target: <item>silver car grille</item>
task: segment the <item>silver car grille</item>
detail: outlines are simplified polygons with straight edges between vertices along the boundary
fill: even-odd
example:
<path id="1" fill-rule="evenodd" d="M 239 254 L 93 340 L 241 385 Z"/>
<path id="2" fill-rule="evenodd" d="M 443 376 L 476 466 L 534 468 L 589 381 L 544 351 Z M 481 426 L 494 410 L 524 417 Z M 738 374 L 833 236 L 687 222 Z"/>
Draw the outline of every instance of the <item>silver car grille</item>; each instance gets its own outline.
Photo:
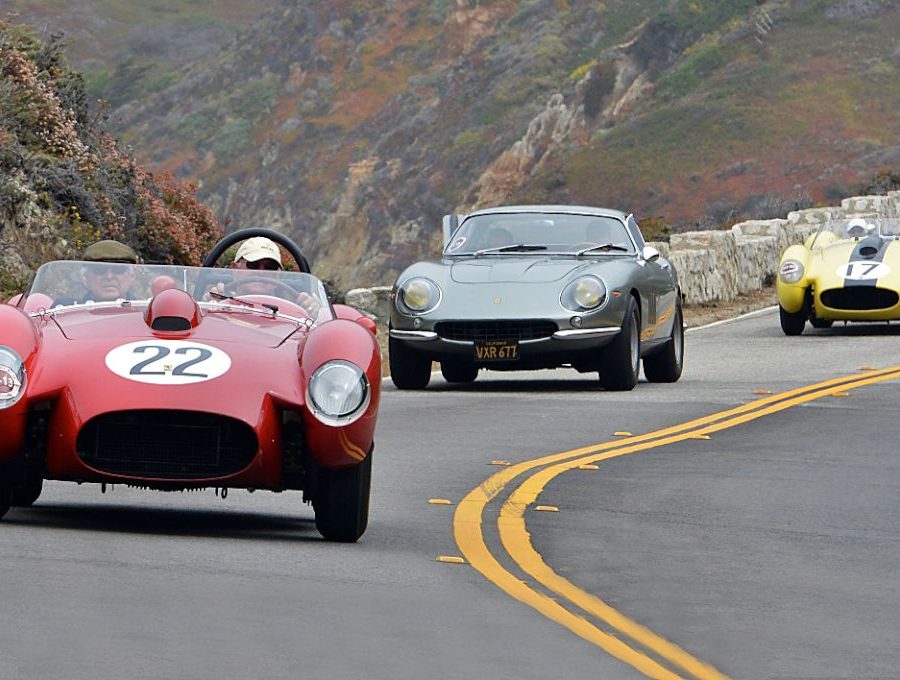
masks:
<path id="1" fill-rule="evenodd" d="M 449 340 L 472 341 L 497 340 L 530 340 L 550 337 L 558 330 L 558 326 L 555 322 L 547 320 L 526 320 L 487 320 L 465 321 L 447 321 L 436 323 L 434 330 L 439 336 Z"/>

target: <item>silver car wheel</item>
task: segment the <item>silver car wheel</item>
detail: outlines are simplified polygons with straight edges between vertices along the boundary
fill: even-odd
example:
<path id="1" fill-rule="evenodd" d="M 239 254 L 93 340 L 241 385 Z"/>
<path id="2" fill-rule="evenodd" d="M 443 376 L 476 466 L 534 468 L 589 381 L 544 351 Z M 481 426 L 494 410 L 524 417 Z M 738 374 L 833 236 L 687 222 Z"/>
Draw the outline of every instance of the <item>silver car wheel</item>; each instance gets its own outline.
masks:
<path id="1" fill-rule="evenodd" d="M 632 371 L 637 374 L 639 367 L 639 360 L 640 356 L 639 345 L 639 331 L 637 327 L 637 320 L 635 316 L 632 316 L 630 323 L 631 328 L 630 339 L 630 351 Z"/>

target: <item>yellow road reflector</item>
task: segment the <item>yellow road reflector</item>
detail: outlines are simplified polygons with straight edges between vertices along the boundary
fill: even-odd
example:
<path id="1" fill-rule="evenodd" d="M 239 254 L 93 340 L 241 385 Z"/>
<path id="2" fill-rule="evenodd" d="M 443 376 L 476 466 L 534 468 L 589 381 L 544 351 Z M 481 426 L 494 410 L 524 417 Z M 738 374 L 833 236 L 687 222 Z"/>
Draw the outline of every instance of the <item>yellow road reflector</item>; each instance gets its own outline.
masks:
<path id="1" fill-rule="evenodd" d="M 593 464 L 582 464 L 577 467 L 577 469 L 582 470 L 598 470 L 600 466 Z"/>
<path id="2" fill-rule="evenodd" d="M 762 388 L 760 389 L 756 389 L 753 393 L 757 395 L 770 395 L 774 393 L 771 390 Z"/>
<path id="3" fill-rule="evenodd" d="M 543 505 L 539 505 L 535 507 L 535 511 L 554 512 L 559 512 L 559 508 L 557 506 Z"/>
<path id="4" fill-rule="evenodd" d="M 509 466 L 512 464 L 508 461 L 502 460 L 494 460 L 489 463 L 490 465 L 501 466 Z"/>
<path id="5" fill-rule="evenodd" d="M 439 555 L 435 561 L 440 562 L 447 563 L 464 564 L 466 563 L 464 558 L 459 556 L 453 556 Z"/>
<path id="6" fill-rule="evenodd" d="M 696 434 L 691 437 L 694 439 L 705 440 L 709 440 L 712 438 L 708 435 L 704 434 Z"/>
<path id="7" fill-rule="evenodd" d="M 832 396 L 837 397 L 848 397 L 850 396 L 848 392 L 844 392 L 843 391 L 839 392 L 835 392 Z"/>
<path id="8" fill-rule="evenodd" d="M 632 436 L 632 433 L 627 431 L 617 431 L 612 434 L 615 436 L 624 436 L 622 437 Z"/>
<path id="9" fill-rule="evenodd" d="M 450 500 L 446 499 L 433 498 L 428 500 L 428 504 L 439 505 L 452 505 L 452 502 Z"/>
<path id="10" fill-rule="evenodd" d="M 868 365 L 863 365 L 858 367 L 858 371 L 859 370 L 863 371 L 876 370 L 874 366 Z"/>

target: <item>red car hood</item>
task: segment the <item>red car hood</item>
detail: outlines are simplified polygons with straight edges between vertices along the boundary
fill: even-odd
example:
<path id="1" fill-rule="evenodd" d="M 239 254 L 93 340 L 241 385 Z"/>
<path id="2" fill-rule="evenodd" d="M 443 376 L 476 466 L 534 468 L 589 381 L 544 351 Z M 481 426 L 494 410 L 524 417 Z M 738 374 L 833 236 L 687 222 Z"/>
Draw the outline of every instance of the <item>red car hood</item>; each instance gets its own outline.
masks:
<path id="1" fill-rule="evenodd" d="M 174 335 L 170 333 L 160 334 L 148 327 L 144 320 L 145 307 L 126 308 L 117 307 L 93 309 L 74 310 L 54 315 L 53 319 L 66 338 L 74 341 L 107 338 L 113 344 L 130 339 L 138 339 L 154 337 L 175 337 L 217 343 L 239 342 L 245 345 L 264 347 L 277 347 L 292 335 L 298 332 L 298 324 L 260 314 L 235 312 L 215 312 L 203 314 L 199 325 L 188 332 Z"/>
<path id="2" fill-rule="evenodd" d="M 291 404 L 303 404 L 303 380 L 299 358 L 308 336 L 304 326 L 260 314 L 219 312 L 206 314 L 195 328 L 181 332 L 156 332 L 144 323 L 144 306 L 132 309 L 119 307 L 88 310 L 68 310 L 37 320 L 42 332 L 41 347 L 31 367 L 29 392 L 34 399 L 66 399 L 72 422 L 79 424 L 105 411 L 162 408 L 205 411 L 235 417 L 255 426 L 260 417 L 263 400 L 270 397 Z"/>

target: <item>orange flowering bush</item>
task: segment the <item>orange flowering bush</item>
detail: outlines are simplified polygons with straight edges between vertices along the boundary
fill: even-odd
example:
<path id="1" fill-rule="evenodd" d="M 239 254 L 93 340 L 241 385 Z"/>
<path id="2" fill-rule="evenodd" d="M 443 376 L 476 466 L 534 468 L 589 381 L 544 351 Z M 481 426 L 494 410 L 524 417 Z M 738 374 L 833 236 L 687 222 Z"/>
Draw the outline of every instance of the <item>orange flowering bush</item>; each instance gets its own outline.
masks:
<path id="1" fill-rule="evenodd" d="M 104 129 L 101 115 L 90 120 L 81 76 L 67 68 L 58 35 L 42 43 L 26 28 L 0 20 L 0 239 L 4 236 L 1 230 L 17 227 L 13 232 L 48 234 L 60 246 L 54 249 L 55 256 L 76 257 L 91 238 L 117 238 L 130 244 L 148 261 L 199 265 L 205 253 L 222 234 L 214 214 L 196 198 L 196 187 L 169 174 L 155 176 L 122 149 Z M 46 248 L 20 254 L 30 267 L 41 263 L 29 260 L 47 256 Z M 4 177 L 25 178 L 20 182 L 3 181 Z"/>

